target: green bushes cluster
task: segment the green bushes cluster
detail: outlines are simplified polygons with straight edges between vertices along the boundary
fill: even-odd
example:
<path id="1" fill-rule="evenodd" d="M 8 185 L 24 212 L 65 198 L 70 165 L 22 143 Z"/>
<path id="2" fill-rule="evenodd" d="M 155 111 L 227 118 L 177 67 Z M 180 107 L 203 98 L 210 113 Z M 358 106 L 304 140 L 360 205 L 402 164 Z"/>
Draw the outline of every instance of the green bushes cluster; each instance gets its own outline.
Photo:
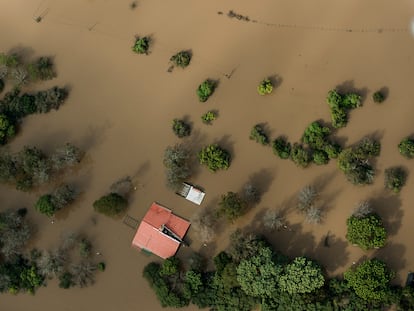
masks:
<path id="1" fill-rule="evenodd" d="M 120 195 L 116 193 L 110 193 L 108 194 L 103 196 L 99 199 L 94 202 L 93 205 L 95 211 L 111 217 L 117 216 L 125 211 L 127 207 L 128 203 L 127 199 Z"/>
<path id="2" fill-rule="evenodd" d="M 296 165 L 300 167 L 305 168 L 309 165 L 312 160 L 311 155 L 308 149 L 305 149 L 305 148 L 302 144 L 294 143 L 291 149 L 290 155 L 292 160 Z"/>
<path id="3" fill-rule="evenodd" d="M 25 147 L 20 151 L 14 154 L 4 151 L 0 155 L 0 181 L 15 184 L 18 190 L 26 191 L 30 190 L 35 186 L 43 184 L 47 182 L 56 174 L 62 170 L 75 165 L 80 162 L 83 156 L 83 152 L 75 146 L 70 144 L 67 144 L 56 149 L 51 155 L 47 155 L 35 147 Z"/>
<path id="4" fill-rule="evenodd" d="M 190 135 L 191 133 L 191 126 L 183 120 L 175 119 L 174 119 L 172 123 L 172 129 L 174 133 L 177 137 L 182 138 Z"/>
<path id="5" fill-rule="evenodd" d="M 62 209 L 70 204 L 74 201 L 76 197 L 76 193 L 73 187 L 67 185 L 63 185 L 55 190 L 53 193 L 43 195 L 39 198 L 35 204 L 35 209 L 49 217 L 53 216 L 56 212 Z"/>
<path id="6" fill-rule="evenodd" d="M 201 116 L 201 119 L 204 124 L 210 124 L 217 118 L 218 114 L 216 111 L 210 110 Z"/>
<path id="7" fill-rule="evenodd" d="M 216 144 L 212 144 L 205 147 L 198 153 L 198 157 L 201 164 L 206 165 L 210 171 L 215 172 L 220 169 L 224 170 L 228 169 L 230 165 L 231 157 L 230 153 Z"/>
<path id="8" fill-rule="evenodd" d="M 407 177 L 408 174 L 406 170 L 402 167 L 391 167 L 385 170 L 385 178 L 384 180 L 385 188 L 389 189 L 396 193 L 399 193 L 402 188 L 405 184 Z"/>
<path id="9" fill-rule="evenodd" d="M 269 143 L 269 139 L 262 125 L 258 124 L 251 129 L 250 136 L 249 135 L 250 140 L 253 140 L 263 145 L 268 145 Z"/>
<path id="10" fill-rule="evenodd" d="M 342 148 L 337 144 L 331 142 L 328 137 L 331 133 L 329 127 L 324 126 L 317 121 L 314 121 L 306 128 L 301 140 L 310 147 L 310 151 L 312 155 L 312 159 L 315 164 L 320 165 L 327 164 L 331 158 L 337 158 Z"/>
<path id="11" fill-rule="evenodd" d="M 170 59 L 170 60 L 175 66 L 183 68 L 187 67 L 190 63 L 191 59 L 191 54 L 187 51 L 180 51 L 172 56 Z"/>
<path id="12" fill-rule="evenodd" d="M 264 95 L 271 94 L 273 90 L 273 85 L 270 79 L 266 78 L 267 79 L 262 80 L 258 86 L 257 89 L 258 93 L 263 96 Z"/>
<path id="13" fill-rule="evenodd" d="M 377 103 L 381 103 L 385 100 L 385 96 L 381 91 L 377 91 L 373 93 L 372 97 L 374 102 Z"/>
<path id="14" fill-rule="evenodd" d="M 409 159 L 414 158 L 414 139 L 409 138 L 411 137 L 405 137 L 398 145 L 398 147 L 400 154 Z"/>
<path id="15" fill-rule="evenodd" d="M 228 192 L 227 194 L 221 196 L 221 199 L 219 203 L 219 207 L 217 210 L 217 217 L 224 215 L 229 222 L 232 222 L 243 214 L 247 206 L 246 202 L 241 196 L 236 193 L 232 192 Z"/>
<path id="16" fill-rule="evenodd" d="M 379 156 L 380 150 L 380 143 L 374 139 L 368 138 L 364 138 L 358 143 L 353 147 L 347 148 L 341 151 L 338 157 L 338 165 L 340 169 L 344 172 L 348 180 L 354 184 L 368 184 L 372 183 L 375 175 L 374 167 L 368 162 L 371 158 Z"/>
<path id="17" fill-rule="evenodd" d="M 347 232 L 346 237 L 349 242 L 358 246 L 365 250 L 382 247 L 386 244 L 387 233 L 382 223 L 381 219 L 377 214 L 370 213 L 359 217 L 352 215 L 347 221 Z"/>
<path id="18" fill-rule="evenodd" d="M 150 45 L 150 38 L 147 36 L 143 36 L 145 37 L 137 37 L 135 41 L 133 48 L 132 46 L 132 51 L 138 54 L 148 54 L 148 52 Z"/>
<path id="19" fill-rule="evenodd" d="M 206 79 L 205 81 L 201 83 L 197 89 L 197 94 L 200 102 L 206 102 L 208 99 L 213 93 L 216 87 L 216 82 L 213 81 L 209 79 Z"/>
<path id="20" fill-rule="evenodd" d="M 360 95 L 353 93 L 341 94 L 335 90 L 328 91 L 327 102 L 330 108 L 331 112 L 332 125 L 336 128 L 340 128 L 346 126 L 348 121 L 348 111 L 355 108 L 360 107 L 362 104 Z"/>
<path id="21" fill-rule="evenodd" d="M 291 144 L 283 137 L 279 137 L 275 139 L 272 144 L 272 149 L 274 154 L 280 156 L 278 157 L 282 159 L 286 159 L 290 158 L 291 154 Z"/>

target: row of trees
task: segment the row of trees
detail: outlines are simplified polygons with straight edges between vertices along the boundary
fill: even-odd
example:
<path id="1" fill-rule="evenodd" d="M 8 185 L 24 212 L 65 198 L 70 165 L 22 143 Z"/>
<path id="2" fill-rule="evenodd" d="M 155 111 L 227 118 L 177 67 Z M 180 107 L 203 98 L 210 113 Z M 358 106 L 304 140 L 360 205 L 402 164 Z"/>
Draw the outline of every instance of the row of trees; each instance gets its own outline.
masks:
<path id="1" fill-rule="evenodd" d="M 412 288 L 403 289 L 389 286 L 394 274 L 385 263 L 377 259 L 370 259 L 353 266 L 344 273 L 344 279 L 327 279 L 318 263 L 306 257 L 297 257 L 292 260 L 280 253 L 274 251 L 264 238 L 237 231 L 231 235 L 229 248 L 214 257 L 214 271 L 202 270 L 206 265 L 199 258 L 186 265 L 174 257 L 165 260 L 162 264 L 151 263 L 144 268 L 143 275 L 154 290 L 163 307 L 184 307 L 191 303 L 200 307 L 220 311 L 240 310 L 244 311 L 255 310 L 259 305 L 261 310 L 273 311 L 281 310 L 377 310 L 395 304 L 399 310 L 411 310 L 414 302 Z"/>
<path id="2" fill-rule="evenodd" d="M 13 154 L 5 150 L 0 153 L 0 179 L 2 182 L 15 184 L 17 190 L 28 191 L 34 187 L 48 182 L 54 175 L 78 164 L 81 160 L 83 156 L 83 152 L 74 145 L 68 143 L 55 150 L 52 154 L 48 155 L 38 148 L 26 146 L 20 151 Z"/>

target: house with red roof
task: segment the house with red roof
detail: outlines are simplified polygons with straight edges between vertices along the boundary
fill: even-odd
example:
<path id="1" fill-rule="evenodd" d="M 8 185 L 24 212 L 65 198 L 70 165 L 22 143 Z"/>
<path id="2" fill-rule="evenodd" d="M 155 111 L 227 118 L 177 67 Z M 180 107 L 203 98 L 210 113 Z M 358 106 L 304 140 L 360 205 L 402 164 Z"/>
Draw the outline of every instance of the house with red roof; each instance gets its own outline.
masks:
<path id="1" fill-rule="evenodd" d="M 173 214 L 171 210 L 154 202 L 142 220 L 132 241 L 132 246 L 139 249 L 148 251 L 165 259 L 175 255 L 179 247 L 183 241 L 183 239 L 191 223 Z"/>

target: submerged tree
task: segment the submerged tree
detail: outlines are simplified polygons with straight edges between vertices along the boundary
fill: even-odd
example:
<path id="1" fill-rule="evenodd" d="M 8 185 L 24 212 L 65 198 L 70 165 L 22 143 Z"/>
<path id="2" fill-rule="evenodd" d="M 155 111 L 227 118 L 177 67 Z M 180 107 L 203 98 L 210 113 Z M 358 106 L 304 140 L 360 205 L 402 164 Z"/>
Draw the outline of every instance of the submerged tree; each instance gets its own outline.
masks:
<path id="1" fill-rule="evenodd" d="M 266 229 L 271 230 L 279 230 L 283 227 L 285 226 L 285 221 L 280 211 L 278 210 L 267 210 L 263 217 L 263 224 Z"/>

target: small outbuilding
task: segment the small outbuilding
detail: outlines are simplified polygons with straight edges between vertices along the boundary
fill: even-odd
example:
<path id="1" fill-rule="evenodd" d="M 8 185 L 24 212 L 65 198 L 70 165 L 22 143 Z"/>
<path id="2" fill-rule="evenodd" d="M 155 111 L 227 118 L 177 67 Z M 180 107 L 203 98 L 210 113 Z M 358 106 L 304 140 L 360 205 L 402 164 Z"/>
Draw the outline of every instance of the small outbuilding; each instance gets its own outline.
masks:
<path id="1" fill-rule="evenodd" d="M 204 199 L 205 193 L 199 189 L 187 183 L 182 183 L 182 185 L 181 189 L 177 192 L 176 193 L 181 196 L 190 201 L 198 205 L 200 205 Z"/>
<path id="2" fill-rule="evenodd" d="M 141 250 L 145 250 L 165 259 L 175 255 L 179 247 L 183 241 L 185 235 L 190 227 L 190 223 L 184 219 L 173 214 L 171 210 L 154 202 L 142 220 L 132 241 L 132 246 Z"/>

